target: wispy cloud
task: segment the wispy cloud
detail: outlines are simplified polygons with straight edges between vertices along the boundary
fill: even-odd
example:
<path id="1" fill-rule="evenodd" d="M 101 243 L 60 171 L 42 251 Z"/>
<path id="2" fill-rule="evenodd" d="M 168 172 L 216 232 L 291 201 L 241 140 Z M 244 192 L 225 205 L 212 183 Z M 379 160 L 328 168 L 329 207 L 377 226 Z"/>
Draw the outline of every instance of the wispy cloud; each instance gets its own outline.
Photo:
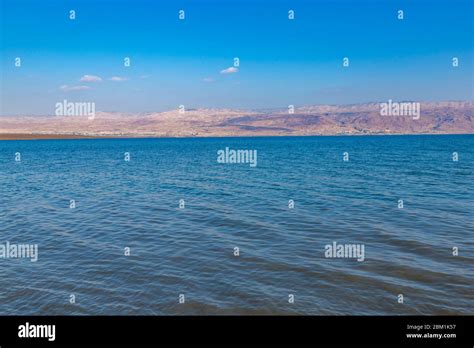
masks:
<path id="1" fill-rule="evenodd" d="M 60 90 L 65 92 L 74 91 L 88 90 L 92 88 L 88 86 L 81 85 L 73 86 L 63 85 L 59 87 Z"/>
<path id="2" fill-rule="evenodd" d="M 230 67 L 220 71 L 221 74 L 231 74 L 236 73 L 238 72 L 238 68 L 234 67 Z"/>
<path id="3" fill-rule="evenodd" d="M 208 83 L 216 81 L 214 79 L 210 77 L 207 77 L 203 79 L 203 81 Z"/>
<path id="4" fill-rule="evenodd" d="M 85 75 L 81 77 L 80 82 L 101 82 L 102 80 L 103 79 L 98 76 L 92 75 Z"/>
<path id="5" fill-rule="evenodd" d="M 146 79 L 152 76 L 150 75 L 140 75 L 139 78 L 142 79 Z"/>
<path id="6" fill-rule="evenodd" d="M 108 79 L 108 80 L 116 82 L 119 82 L 128 80 L 128 79 L 124 77 L 114 76 Z"/>

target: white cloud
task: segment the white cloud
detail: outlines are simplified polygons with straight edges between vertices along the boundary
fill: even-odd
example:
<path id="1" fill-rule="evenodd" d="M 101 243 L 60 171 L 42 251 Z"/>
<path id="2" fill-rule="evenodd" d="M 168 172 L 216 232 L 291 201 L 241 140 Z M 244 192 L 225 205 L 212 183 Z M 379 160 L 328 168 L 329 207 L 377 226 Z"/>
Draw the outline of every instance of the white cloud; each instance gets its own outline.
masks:
<path id="1" fill-rule="evenodd" d="M 207 77 L 203 79 L 203 81 L 208 83 L 213 82 L 214 82 L 214 79 L 210 77 Z"/>
<path id="2" fill-rule="evenodd" d="M 140 78 L 142 79 L 146 79 L 152 76 L 150 75 L 141 75 Z"/>
<path id="3" fill-rule="evenodd" d="M 230 67 L 226 69 L 220 71 L 221 74 L 229 74 L 236 73 L 238 72 L 238 68 L 234 67 Z"/>
<path id="4" fill-rule="evenodd" d="M 65 92 L 74 91 L 75 91 L 87 90 L 92 89 L 88 86 L 81 85 L 75 86 L 61 85 L 59 89 Z"/>
<path id="5" fill-rule="evenodd" d="M 124 77 L 114 76 L 108 79 L 111 81 L 118 82 L 129 80 L 128 79 Z"/>
<path id="6" fill-rule="evenodd" d="M 103 79 L 98 76 L 92 75 L 85 75 L 81 77 L 80 82 L 101 82 L 102 80 Z"/>

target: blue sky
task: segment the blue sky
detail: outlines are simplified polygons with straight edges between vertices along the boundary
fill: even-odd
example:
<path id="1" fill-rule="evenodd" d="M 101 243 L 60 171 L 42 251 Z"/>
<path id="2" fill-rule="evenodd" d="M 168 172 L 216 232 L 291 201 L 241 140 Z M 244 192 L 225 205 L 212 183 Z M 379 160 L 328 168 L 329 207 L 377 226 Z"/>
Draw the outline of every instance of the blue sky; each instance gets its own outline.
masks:
<path id="1" fill-rule="evenodd" d="M 182 104 L 186 107 L 268 108 L 317 104 L 343 104 L 387 100 L 472 100 L 473 93 L 473 2 L 469 0 L 407 0 L 320 0 L 157 0 L 107 0 L 47 1 L 1 0 L 2 27 L 1 32 L 2 114 L 52 114 L 56 103 L 65 99 L 72 101 L 94 101 L 99 111 L 143 112 L 173 109 Z M 240 57 L 238 72 L 224 74 L 220 71 L 233 66 L 233 57 Z M 101 82 L 79 81 L 86 75 L 101 77 Z M 123 67 L 123 57 L 131 57 L 131 67 Z M 452 57 L 459 57 L 459 68 L 451 67 Z M 349 68 L 342 67 L 343 56 L 351 59 Z M 185 12 L 185 21 L 178 20 L 178 12 L 182 8 Z M 76 10 L 76 20 L 69 20 L 69 10 Z M 295 20 L 288 20 L 289 9 L 295 10 Z M 404 20 L 397 20 L 398 9 L 404 10 Z M 22 67 L 14 66 L 15 57 L 21 57 Z"/>

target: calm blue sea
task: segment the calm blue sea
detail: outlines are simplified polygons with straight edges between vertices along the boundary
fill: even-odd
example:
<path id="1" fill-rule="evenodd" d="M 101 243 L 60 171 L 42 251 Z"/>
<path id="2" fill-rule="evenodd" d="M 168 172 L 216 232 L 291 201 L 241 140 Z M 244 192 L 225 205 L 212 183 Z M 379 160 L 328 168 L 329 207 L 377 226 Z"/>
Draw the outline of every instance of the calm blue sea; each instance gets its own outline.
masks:
<path id="1" fill-rule="evenodd" d="M 201 139 L 127 139 L 0 141 L 0 244 L 38 244 L 39 257 L 35 263 L 26 258 L 0 258 L 0 314 L 90 314 L 123 315 L 132 314 L 337 314 L 474 314 L 474 135 L 439 136 L 276 137 Z M 257 165 L 217 163 L 217 151 L 226 149 L 257 150 Z M 364 245 L 364 262 L 349 257 L 328 258 L 324 251 L 333 243 Z M 130 161 L 124 161 L 124 152 L 130 153 Z M 453 162 L 453 152 L 458 152 L 459 160 Z M 21 154 L 21 162 L 15 161 L 15 153 Z M 343 161 L 343 152 L 348 152 L 349 160 Z M 294 200 L 294 208 L 289 208 L 289 200 Z M 130 256 L 125 256 L 125 248 L 130 248 Z M 453 256 L 453 248 L 458 248 L 458 256 Z M 179 303 L 180 294 L 184 295 L 184 303 Z M 73 293 L 76 303 L 69 303 Z M 77 206 L 70 209 L 71 199 Z"/>

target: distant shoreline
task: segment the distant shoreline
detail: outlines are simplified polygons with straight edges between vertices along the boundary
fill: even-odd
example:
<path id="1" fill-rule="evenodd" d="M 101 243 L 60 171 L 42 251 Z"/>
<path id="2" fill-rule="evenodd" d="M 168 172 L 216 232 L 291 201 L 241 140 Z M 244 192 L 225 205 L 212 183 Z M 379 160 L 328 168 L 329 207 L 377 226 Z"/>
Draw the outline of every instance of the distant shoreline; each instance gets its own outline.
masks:
<path id="1" fill-rule="evenodd" d="M 144 113 L 98 112 L 93 119 L 83 116 L 64 116 L 38 117 L 30 116 L 18 117 L 0 116 L 0 140 L 115 138 L 178 138 L 298 136 L 394 135 L 415 134 L 474 134 L 474 102 L 463 102 L 426 102 L 417 104 L 415 115 L 412 109 L 403 110 L 402 115 L 384 115 L 378 103 L 334 106 L 330 105 L 320 105 L 304 106 L 290 110 L 281 109 L 273 111 L 261 112 L 227 109 L 190 109 L 182 113 L 178 110 Z"/>
<path id="2" fill-rule="evenodd" d="M 4 134 L 0 134 L 0 140 L 36 140 L 59 139 L 88 139 L 99 138 L 96 136 L 77 135 L 63 134 L 22 134 L 6 133 Z"/>
<path id="3" fill-rule="evenodd" d="M 327 134 L 308 134 L 302 135 L 298 134 L 290 135 L 292 134 L 246 135 L 226 135 L 218 136 L 214 135 L 210 136 L 170 136 L 136 135 L 126 134 L 128 135 L 91 135 L 69 134 L 21 134 L 9 133 L 1 134 L 0 132 L 0 141 L 9 140 L 64 140 L 87 139 L 154 139 L 181 139 L 204 138 L 235 138 L 286 137 L 334 137 L 338 136 L 342 137 L 347 136 L 351 137 L 364 136 L 404 136 L 435 135 L 474 135 L 474 133 L 379 133 Z"/>

